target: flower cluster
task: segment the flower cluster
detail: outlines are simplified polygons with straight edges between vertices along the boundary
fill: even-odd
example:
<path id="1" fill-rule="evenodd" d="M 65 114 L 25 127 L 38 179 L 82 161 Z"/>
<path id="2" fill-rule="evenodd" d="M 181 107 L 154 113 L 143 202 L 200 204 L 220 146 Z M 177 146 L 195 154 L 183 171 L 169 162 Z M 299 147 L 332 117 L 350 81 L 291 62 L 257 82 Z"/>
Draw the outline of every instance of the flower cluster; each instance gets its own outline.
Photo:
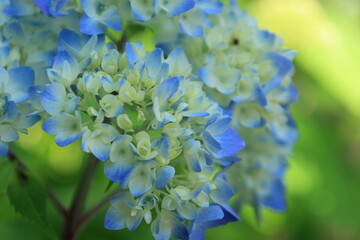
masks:
<path id="1" fill-rule="evenodd" d="M 285 209 L 283 176 L 287 166 L 287 158 L 297 137 L 297 129 L 288 109 L 298 96 L 291 79 L 294 69 L 292 62 L 295 52 L 283 49 L 281 38 L 267 31 L 259 29 L 255 20 L 239 9 L 234 0 L 226 5 L 217 0 L 131 0 L 127 1 L 99 0 L 0 0 L 0 156 L 6 156 L 9 143 L 18 139 L 18 131 L 26 133 L 26 129 L 43 118 L 42 130 L 55 137 L 55 142 L 60 146 L 66 146 L 79 139 L 83 151 L 90 153 L 104 163 L 104 174 L 110 181 L 118 183 L 123 192 L 111 198 L 111 205 L 105 219 L 105 228 L 113 230 L 127 228 L 133 232 L 143 220 L 151 226 L 152 235 L 159 240 L 172 238 L 189 239 L 203 239 L 205 229 L 241 219 L 236 215 L 244 204 L 251 204 L 259 218 L 262 205 L 280 211 Z M 139 42 L 130 42 L 132 27 L 142 31 L 151 30 L 157 48 L 147 52 L 151 47 Z"/>
<path id="2" fill-rule="evenodd" d="M 235 204 L 237 208 L 246 203 L 253 205 L 257 214 L 262 205 L 281 211 L 285 209 L 283 177 L 287 158 L 297 137 L 297 128 L 289 112 L 289 106 L 297 99 L 297 92 L 291 81 L 291 77 L 294 71 L 292 60 L 295 55 L 294 51 L 283 49 L 281 39 L 274 34 L 258 28 L 256 20 L 237 8 L 236 3 L 232 3 L 224 9 L 224 13 L 217 16 L 215 27 L 207 30 L 203 40 L 185 39 L 183 44 L 199 76 L 206 86 L 208 94 L 219 102 L 232 116 L 232 125 L 243 138 L 247 144 L 246 148 L 237 155 L 244 160 L 240 163 L 234 165 L 227 175 L 232 187 L 238 189 Z"/>
<path id="3" fill-rule="evenodd" d="M 201 0 L 129 0 L 124 1 L 106 0 L 83 0 L 79 1 L 65 0 L 35 0 L 36 3 L 43 13 L 51 17 L 65 17 L 76 12 L 80 13 L 82 16 L 79 22 L 80 31 L 85 34 L 104 34 L 108 28 L 118 31 L 122 29 L 123 20 L 141 22 L 150 21 L 158 15 L 163 15 L 172 21 L 173 19 L 178 22 L 182 31 L 188 35 L 198 37 L 203 35 L 203 28 L 208 27 L 212 25 L 209 19 L 210 15 L 222 12 L 222 3 L 217 0 L 211 0 L 207 1 Z"/>
<path id="4" fill-rule="evenodd" d="M 17 130 L 27 134 L 27 129 L 36 123 L 41 118 L 37 115 L 31 114 L 31 106 L 27 101 L 30 97 L 27 91 L 34 83 L 34 73 L 30 67 L 16 67 L 8 70 L 1 66 L 0 67 L 0 156 L 6 157 L 8 150 L 8 143 L 16 140 L 19 138 Z"/>
<path id="5" fill-rule="evenodd" d="M 186 239 L 192 232 L 192 228 L 202 228 L 203 224 L 217 220 L 230 221 L 224 218 L 228 201 L 233 194 L 233 189 L 224 181 L 224 172 L 218 170 L 240 160 L 232 157 L 245 146 L 241 137 L 229 127 L 231 120 L 216 103 L 210 100 L 202 90 L 202 82 L 194 81 L 190 75 L 192 69 L 181 48 L 174 49 L 165 60 L 161 48 L 146 54 L 143 46 L 140 42 L 126 44 L 126 50 L 124 54 L 105 45 L 102 39 L 94 35 L 90 38 L 78 35 L 66 29 L 60 35 L 60 42 L 63 48 L 81 50 L 72 54 L 65 50 L 59 51 L 55 59 L 53 67 L 48 69 L 48 74 L 51 84 L 47 84 L 39 97 L 46 112 L 51 115 L 43 124 L 43 128 L 46 132 L 55 136 L 56 143 L 63 147 L 82 137 L 82 151 L 91 152 L 101 161 L 106 161 L 105 174 L 111 181 L 118 182 L 125 191 L 111 200 L 112 204 L 105 221 L 105 228 L 116 229 L 128 228 L 133 231 L 144 218 L 147 223 L 152 223 L 152 233 L 158 239 L 167 239 L 171 236 Z M 72 46 L 82 41 L 71 41 L 82 37 L 88 38 L 83 47 Z M 95 58 L 85 54 L 93 52 L 99 53 Z M 230 220 L 237 219 L 232 214 Z"/>

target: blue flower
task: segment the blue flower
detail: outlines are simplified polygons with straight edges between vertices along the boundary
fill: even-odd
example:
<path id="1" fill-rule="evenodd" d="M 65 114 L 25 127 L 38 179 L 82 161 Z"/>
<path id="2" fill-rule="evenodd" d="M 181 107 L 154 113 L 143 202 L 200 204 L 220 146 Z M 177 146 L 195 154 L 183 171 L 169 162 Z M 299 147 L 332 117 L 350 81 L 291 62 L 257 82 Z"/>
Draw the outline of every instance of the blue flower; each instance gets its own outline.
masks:
<path id="1" fill-rule="evenodd" d="M 110 152 L 110 159 L 105 164 L 105 171 L 104 169 L 105 174 L 111 181 L 116 182 L 125 181 L 129 176 L 129 175 L 135 167 L 136 158 L 135 157 L 135 153 L 131 145 L 132 137 L 128 135 L 123 135 L 116 138 L 111 145 Z"/>
<path id="2" fill-rule="evenodd" d="M 73 112 L 76 108 L 79 100 L 79 97 L 68 98 L 66 90 L 63 84 L 55 83 L 54 84 L 50 84 L 45 87 L 45 89 L 41 92 L 40 97 L 41 103 L 44 108 L 49 114 L 54 115 L 64 111 L 69 113 Z"/>
<path id="3" fill-rule="evenodd" d="M 32 68 L 26 66 L 11 68 L 13 69 L 7 70 L 1 66 L 0 69 L 0 156 L 6 157 L 8 150 L 8 143 L 15 141 L 19 138 L 17 130 L 26 134 L 28 128 L 35 124 L 40 118 L 37 114 L 29 116 L 28 115 L 32 110 L 32 106 L 27 101 L 30 97 L 28 91 L 34 82 L 34 72 Z"/>
<path id="4" fill-rule="evenodd" d="M 195 5 L 195 1 L 193 0 L 180 0 L 168 1 L 164 0 L 161 4 L 162 8 L 166 9 L 167 12 L 169 17 L 174 17 L 186 12 L 192 9 Z"/>
<path id="5" fill-rule="evenodd" d="M 179 21 L 181 30 L 192 37 L 202 37 L 204 34 L 204 28 L 206 27 L 210 27 L 213 25 L 212 24 L 209 19 L 209 15 L 206 12 L 199 8 L 195 8 L 181 15 Z"/>
<path id="6" fill-rule="evenodd" d="M 52 68 L 46 70 L 50 81 L 55 82 L 62 83 L 65 87 L 69 87 L 76 78 L 78 75 L 80 71 L 79 65 L 76 59 L 66 51 L 61 51 L 56 55 L 54 63 Z"/>
<path id="7" fill-rule="evenodd" d="M 217 89 L 220 93 L 225 94 L 231 94 L 235 89 L 236 84 L 240 81 L 242 77 L 240 70 L 229 66 L 222 62 L 218 64 L 209 64 L 199 70 L 199 76 L 207 86 Z"/>
<path id="8" fill-rule="evenodd" d="M 171 114 L 167 112 L 166 105 L 172 96 L 175 94 L 179 87 L 180 82 L 182 78 L 180 77 L 174 77 L 166 80 L 160 83 L 154 91 L 153 95 L 153 111 L 155 115 L 157 120 L 162 123 L 165 121 L 175 121 L 175 118 Z"/>
<path id="9" fill-rule="evenodd" d="M 122 25 L 121 17 L 117 15 L 117 9 L 114 5 L 110 5 L 100 0 L 81 0 L 81 4 L 85 14 L 80 21 L 80 30 L 82 33 L 91 35 L 96 34 L 102 34 L 106 32 L 107 26 L 115 30 L 120 30 Z"/>
<path id="10" fill-rule="evenodd" d="M 77 140 L 84 134 L 85 130 L 82 126 L 80 115 L 74 116 L 64 112 L 60 112 L 62 113 L 56 114 L 45 120 L 42 126 L 42 129 L 49 134 L 55 136 L 55 142 L 60 146 L 65 146 Z"/>
<path id="11" fill-rule="evenodd" d="M 228 160 L 244 147 L 243 139 L 230 127 L 230 119 L 219 105 L 207 96 L 202 89 L 202 82 L 193 80 L 191 65 L 181 48 L 174 49 L 166 58 L 160 48 L 147 53 L 141 43 L 126 43 L 124 55 L 113 49 L 98 46 L 95 37 L 82 37 L 70 31 L 62 31 L 63 39 L 59 46 L 60 52 L 55 59 L 54 65 L 48 72 L 52 83 L 45 86 L 40 94 L 40 100 L 47 113 L 51 115 L 43 124 L 43 129 L 54 136 L 58 145 L 63 146 L 81 138 L 83 151 L 93 153 L 100 161 L 106 161 L 104 173 L 112 182 L 118 182 L 124 193 L 111 200 L 113 206 L 109 209 L 105 222 L 106 228 L 111 229 L 129 228 L 132 232 L 143 219 L 152 226 L 153 235 L 158 239 L 167 239 L 171 236 L 186 239 L 190 236 L 188 221 L 195 221 L 197 225 L 223 219 L 225 214 L 221 206 L 225 205 L 234 193 L 232 189 L 220 175 L 236 161 Z M 84 52 L 73 50 L 79 48 L 101 51 L 95 63 L 77 65 L 89 56 Z"/>
<path id="12" fill-rule="evenodd" d="M 173 212 L 165 210 L 162 210 L 161 212 L 155 220 L 151 225 L 151 230 L 154 237 L 158 240 L 165 240 L 170 239 L 170 237 L 182 239 L 187 239 L 189 234 L 183 218 L 177 214 Z"/>
<path id="13" fill-rule="evenodd" d="M 7 143 L 10 142 L 15 141 L 19 138 L 18 134 L 15 129 L 8 125 L 1 125 L 0 123 L 0 156 L 5 157 L 6 157 L 8 149 L 8 147 Z"/>
<path id="14" fill-rule="evenodd" d="M 35 2 L 44 14 L 45 14 L 51 17 L 62 17 L 68 15 L 68 13 L 63 11 L 67 4 L 68 0 L 54 0 L 56 1 L 50 0 L 35 0 Z"/>
<path id="15" fill-rule="evenodd" d="M 63 29 L 60 33 L 59 37 L 58 48 L 59 51 L 66 51 L 76 58 L 80 65 L 85 67 L 87 67 L 83 65 L 89 61 L 89 58 L 96 58 L 101 51 L 104 46 L 105 36 L 101 34 L 99 35 L 92 35 L 92 36 L 80 34 L 67 29 Z"/>
<path id="16" fill-rule="evenodd" d="M 220 118 L 216 120 L 212 123 L 204 130 L 202 134 L 205 144 L 214 157 L 219 158 L 227 157 L 232 156 L 241 151 L 245 147 L 245 143 L 238 133 L 231 129 L 229 126 L 231 119 L 227 117 L 223 117 L 225 118 Z"/>
<path id="17" fill-rule="evenodd" d="M 154 13 L 154 8 L 157 1 L 131 0 L 130 2 L 132 11 L 134 15 L 137 19 L 141 21 L 145 21 L 150 20 Z"/>
<path id="18" fill-rule="evenodd" d="M 24 66 L 11 69 L 7 71 L 0 65 L 0 93 L 4 92 L 9 95 L 9 100 L 13 101 L 16 103 L 24 101 L 29 99 L 28 89 L 34 82 L 34 72 L 31 67 Z"/>
<path id="19" fill-rule="evenodd" d="M 107 124 L 96 124 L 92 127 L 94 128 L 93 132 L 88 129 L 85 131 L 82 140 L 82 150 L 86 152 L 92 152 L 98 159 L 102 161 L 106 161 L 108 158 L 110 154 L 110 150 L 112 141 L 117 137 L 117 133 L 116 131 L 111 125 Z"/>
<path id="20" fill-rule="evenodd" d="M 144 216 L 144 212 L 142 208 L 137 206 L 136 200 L 134 198 L 129 192 L 124 192 L 126 193 L 121 193 L 115 196 L 110 199 L 111 206 L 106 215 L 104 225 L 106 229 L 113 230 L 117 230 L 127 228 L 131 231 L 134 231 L 138 227 Z"/>
<path id="21" fill-rule="evenodd" d="M 11 0 L 8 6 L 4 9 L 3 13 L 13 16 L 20 17 L 29 15 L 35 12 L 36 8 L 32 1 L 24 0 Z"/>

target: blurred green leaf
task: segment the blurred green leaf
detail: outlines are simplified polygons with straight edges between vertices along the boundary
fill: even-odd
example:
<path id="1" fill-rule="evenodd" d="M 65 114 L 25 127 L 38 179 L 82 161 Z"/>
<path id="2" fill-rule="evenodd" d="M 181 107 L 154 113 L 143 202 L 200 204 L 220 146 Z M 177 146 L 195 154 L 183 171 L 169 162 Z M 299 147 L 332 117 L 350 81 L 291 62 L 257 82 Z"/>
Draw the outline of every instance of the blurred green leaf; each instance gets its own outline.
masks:
<path id="1" fill-rule="evenodd" d="M 153 30 L 149 27 L 144 25 L 138 24 L 129 24 L 129 26 L 126 31 L 127 36 L 130 38 L 140 33 L 146 31 L 144 30 L 148 29 L 153 32 Z"/>
<path id="2" fill-rule="evenodd" d="M 107 193 L 111 187 L 112 187 L 115 182 L 114 182 L 110 180 L 109 181 L 104 192 L 105 193 Z"/>
<path id="3" fill-rule="evenodd" d="M 13 171 L 14 170 L 12 165 L 7 159 L 1 158 L 0 161 L 0 194 L 5 193 L 8 185 L 9 184 L 9 180 L 12 175 Z"/>
<path id="4" fill-rule="evenodd" d="M 46 215 L 46 206 L 47 198 L 46 193 L 43 187 L 39 182 L 31 178 L 27 178 L 22 181 L 17 183 L 10 184 L 8 188 L 8 196 L 11 203 L 14 207 L 16 211 L 29 220 L 33 222 L 40 227 L 43 232 L 52 239 L 58 239 L 48 223 Z"/>

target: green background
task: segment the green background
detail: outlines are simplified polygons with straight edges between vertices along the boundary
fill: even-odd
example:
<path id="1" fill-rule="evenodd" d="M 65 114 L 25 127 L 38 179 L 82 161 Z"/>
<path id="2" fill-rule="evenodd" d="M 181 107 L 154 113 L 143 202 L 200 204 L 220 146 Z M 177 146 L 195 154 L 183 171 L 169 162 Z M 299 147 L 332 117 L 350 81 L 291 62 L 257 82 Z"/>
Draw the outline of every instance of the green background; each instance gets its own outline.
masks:
<path id="1" fill-rule="evenodd" d="M 360 239 L 360 107 L 360 0 L 269 0 L 243 1 L 238 2 L 258 19 L 260 27 L 271 30 L 284 38 L 286 47 L 299 50 L 295 61 L 297 72 L 293 80 L 300 91 L 300 97 L 292 110 L 299 127 L 300 137 L 290 161 L 290 168 L 286 177 L 288 209 L 285 213 L 278 213 L 263 209 L 263 221 L 258 225 L 250 208 L 245 208 L 241 214 L 243 221 L 208 230 L 206 240 L 261 239 L 279 240 L 304 239 L 351 240 Z M 30 136 L 22 136 L 19 145 L 13 145 L 22 159 L 35 173 L 37 177 L 51 186 L 62 201 L 68 206 L 87 157 L 80 152 L 78 143 L 65 148 L 56 147 L 52 138 L 40 131 L 41 126 L 37 125 L 30 130 Z M 0 192 L 0 239 L 8 240 L 29 239 L 48 239 L 35 224 L 20 217 L 10 204 L 5 192 Z M 80 234 L 80 239 L 152 239 L 148 225 L 143 224 L 132 234 L 128 230 L 108 231 L 103 228 L 104 208 L 89 223 Z M 101 199 L 108 182 L 104 179 L 101 165 L 91 187 L 87 208 L 91 207 Z M 48 220 L 57 232 L 61 227 L 61 218 L 48 203 Z M 0 190 L 6 179 L 4 159 L 0 159 Z"/>

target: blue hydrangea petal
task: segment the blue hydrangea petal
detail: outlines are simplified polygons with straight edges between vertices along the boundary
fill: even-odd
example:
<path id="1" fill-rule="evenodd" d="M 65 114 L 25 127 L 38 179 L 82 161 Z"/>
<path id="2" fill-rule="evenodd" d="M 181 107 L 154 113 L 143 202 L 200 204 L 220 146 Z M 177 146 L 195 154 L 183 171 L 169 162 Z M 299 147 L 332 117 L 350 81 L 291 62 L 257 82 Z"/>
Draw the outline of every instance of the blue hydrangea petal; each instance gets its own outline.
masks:
<path id="1" fill-rule="evenodd" d="M 11 40 L 11 43 L 14 45 L 25 46 L 23 45 L 27 43 L 27 40 L 25 40 L 29 37 L 25 35 L 25 32 L 23 26 L 18 22 L 12 22 L 12 23 L 5 25 L 3 32 L 4 36 L 5 37 Z"/>
<path id="2" fill-rule="evenodd" d="M 215 152 L 214 155 L 216 158 L 220 158 L 232 156 L 236 154 L 242 150 L 245 146 L 245 142 L 237 132 L 230 128 L 229 128 L 221 135 L 216 136 L 215 139 L 221 146 L 221 150 L 219 152 Z"/>
<path id="3" fill-rule="evenodd" d="M 234 191 L 222 178 L 218 177 L 215 181 L 215 183 L 217 187 L 214 191 L 212 191 L 211 195 L 210 195 L 213 200 L 218 203 L 222 205 L 225 204 L 227 204 L 234 193 Z"/>
<path id="4" fill-rule="evenodd" d="M 192 220 L 196 218 L 196 208 L 194 204 L 188 201 L 186 202 L 185 202 L 184 206 L 179 207 L 177 210 L 179 214 L 183 217 L 188 220 Z"/>
<path id="5" fill-rule="evenodd" d="M 97 141 L 94 141 L 90 143 L 89 146 L 90 151 L 101 161 L 106 161 L 109 157 L 110 152 L 110 148 L 111 146 L 107 144 L 102 144 Z"/>
<path id="6" fill-rule="evenodd" d="M 200 149 L 200 142 L 193 139 L 189 139 L 185 141 L 183 145 L 184 149 L 184 157 L 187 164 L 192 171 L 197 172 L 201 172 L 204 166 L 201 161 L 198 153 Z"/>
<path id="7" fill-rule="evenodd" d="M 166 60 L 166 61 L 169 65 L 170 69 L 169 68 L 170 75 L 175 76 L 182 76 L 180 75 L 186 76 L 191 73 L 192 68 L 190 63 L 185 54 L 183 48 L 178 47 L 171 51 Z"/>
<path id="8" fill-rule="evenodd" d="M 180 81 L 183 78 L 181 77 L 173 77 L 165 80 L 158 85 L 154 91 L 153 96 L 157 96 L 158 97 L 160 102 L 159 103 L 161 107 L 164 103 L 165 103 L 175 94 L 179 87 Z"/>
<path id="9" fill-rule="evenodd" d="M 241 117 L 238 120 L 240 123 L 246 127 L 251 128 L 257 128 L 261 127 L 265 125 L 266 121 L 262 116 L 260 112 L 252 105 L 241 105 L 241 104 L 237 106 L 236 107 L 235 111 L 239 111 L 239 117 L 241 113 Z"/>
<path id="10" fill-rule="evenodd" d="M 75 32 L 68 29 L 63 29 L 60 33 L 59 38 L 59 42 L 58 49 L 61 51 L 65 51 L 63 50 L 69 51 L 63 46 L 65 42 L 67 46 L 71 46 L 67 48 L 75 49 L 70 53 L 76 52 L 77 49 L 81 49 L 82 45 L 81 37 Z"/>
<path id="11" fill-rule="evenodd" d="M 205 240 L 205 228 L 200 227 L 199 224 L 196 224 L 195 221 L 191 221 L 189 225 L 190 225 L 189 227 L 190 231 L 189 240 Z"/>
<path id="12" fill-rule="evenodd" d="M 144 216 L 144 212 L 142 211 L 137 211 L 135 215 L 130 217 L 131 218 L 127 217 L 126 219 L 126 223 L 129 230 L 129 231 L 133 232 L 140 224 Z"/>
<path id="13" fill-rule="evenodd" d="M 223 5 L 220 1 L 212 0 L 214 1 L 204 0 L 196 0 L 196 5 L 198 6 L 207 13 L 210 14 L 218 14 L 223 12 L 222 9 Z"/>
<path id="14" fill-rule="evenodd" d="M 171 166 L 164 166 L 156 171 L 156 176 L 155 187 L 158 189 L 164 188 L 173 177 L 175 174 L 175 169 Z"/>
<path id="15" fill-rule="evenodd" d="M 80 19 L 80 30 L 82 33 L 91 35 L 96 34 L 103 34 L 105 31 L 106 33 L 106 26 L 102 24 L 98 21 L 85 15 Z"/>
<path id="16" fill-rule="evenodd" d="M 59 133 L 61 134 L 56 135 L 55 140 L 56 144 L 62 147 L 70 144 L 75 141 L 81 137 L 83 133 L 79 133 L 75 135 L 70 135 L 70 136 L 65 134 Z"/>
<path id="17" fill-rule="evenodd" d="M 137 207 L 137 202 L 133 198 L 129 192 L 124 192 L 110 198 L 111 206 L 106 216 L 105 221 L 105 228 L 112 230 L 122 229 L 127 227 L 130 231 L 134 231 L 137 228 L 144 216 L 144 212 L 141 207 Z"/>
<path id="18" fill-rule="evenodd" d="M 38 6 L 42 12 L 48 16 L 53 17 L 62 17 L 68 15 L 68 13 L 67 12 L 63 12 L 61 11 L 63 7 L 65 7 L 66 4 L 68 0 L 60 0 L 56 1 L 48 0 L 35 0 L 35 2 Z"/>
<path id="19" fill-rule="evenodd" d="M 8 46 L 4 46 L 0 47 L 0 66 L 1 66 L 5 65 L 8 60 L 8 59 L 10 55 L 10 47 Z"/>
<path id="20" fill-rule="evenodd" d="M 272 61 L 273 64 L 275 69 L 277 69 L 277 74 L 267 82 L 264 84 L 263 89 L 264 92 L 267 93 L 276 87 L 281 83 L 283 77 L 285 77 L 293 68 L 293 64 L 291 60 L 285 57 L 278 53 L 272 52 L 271 52 L 267 54 L 267 58 Z"/>
<path id="21" fill-rule="evenodd" d="M 105 167 L 104 171 L 106 176 L 111 180 L 117 182 L 124 181 L 126 177 L 128 177 L 131 172 L 135 167 L 134 162 L 136 161 L 134 152 L 131 146 L 131 136 L 123 135 L 116 138 L 112 144 L 110 152 L 110 160 L 105 163 Z"/>
<path id="22" fill-rule="evenodd" d="M 9 82 L 7 86 L 7 92 L 11 94 L 11 100 L 15 101 L 17 104 L 17 102 L 21 102 L 28 99 L 29 97 L 28 90 L 30 86 L 34 84 L 34 76 L 35 78 L 34 71 L 29 67 L 23 66 L 21 67 L 13 68 L 8 71 L 9 77 Z"/>
<path id="23" fill-rule="evenodd" d="M 198 209 L 197 215 L 195 221 L 195 223 L 204 223 L 220 219 L 224 217 L 224 213 L 220 206 L 208 206 L 210 207 L 205 207 Z"/>
<path id="24" fill-rule="evenodd" d="M 114 182 L 118 182 L 122 181 L 127 178 L 134 168 L 135 166 L 134 164 L 126 162 L 122 163 L 123 162 L 115 162 L 107 161 L 105 164 L 104 172 L 107 178 Z"/>
<path id="25" fill-rule="evenodd" d="M 53 69 L 47 69 L 49 78 L 55 82 L 59 82 L 65 85 L 69 85 L 70 86 L 72 82 L 78 75 L 80 71 L 79 65 L 76 59 L 67 52 L 65 51 L 61 51 L 56 55 L 55 60 L 53 65 Z M 51 78 L 53 77 L 54 79 Z"/>
<path id="26" fill-rule="evenodd" d="M 86 14 L 90 17 L 95 17 L 97 15 L 96 10 L 97 5 L 100 3 L 98 0 L 81 0 L 81 6 Z"/>
<path id="27" fill-rule="evenodd" d="M 83 134 L 83 130 L 81 126 L 81 120 L 77 117 L 62 112 L 62 113 L 53 116 L 45 120 L 42 126 L 43 130 L 51 135 L 56 135 L 55 139 L 56 143 L 60 146 L 65 146 L 75 141 L 80 138 Z"/>
<path id="28" fill-rule="evenodd" d="M 162 210 L 162 211 L 158 216 L 153 222 L 151 225 L 151 230 L 153 235 L 156 239 L 157 240 L 167 240 L 171 237 L 182 239 L 188 239 L 188 235 L 189 235 L 188 231 L 184 223 L 184 220 L 177 214 L 173 212 Z"/>
<path id="29" fill-rule="evenodd" d="M 112 207 L 110 207 L 105 217 L 104 227 L 109 230 L 118 230 L 126 228 L 126 219 L 128 216 L 124 214 L 119 214 L 122 213 L 118 211 Z"/>
<path id="30" fill-rule="evenodd" d="M 203 117 L 211 115 L 207 112 L 199 110 L 188 110 L 190 111 L 186 111 L 182 112 L 182 115 L 186 117 Z"/>
<path id="31" fill-rule="evenodd" d="M 277 211 L 285 211 L 286 209 L 286 203 L 284 195 L 285 195 L 285 188 L 283 182 L 279 179 L 274 179 L 271 184 L 271 188 L 270 192 L 271 193 L 266 196 L 261 198 L 261 200 L 260 200 L 263 205 L 268 207 Z"/>
<path id="32" fill-rule="evenodd" d="M 0 125 L 0 141 L 5 142 L 10 142 L 15 141 L 19 138 L 18 134 L 15 129 L 8 125 Z"/>
<path id="33" fill-rule="evenodd" d="M 211 206 L 217 206 L 221 207 L 222 211 L 223 211 L 224 215 L 222 218 L 215 220 L 202 223 L 198 224 L 203 228 L 211 228 L 219 226 L 224 225 L 230 222 L 233 222 L 241 220 L 241 219 L 231 207 L 227 204 L 223 205 L 219 205 L 214 203 L 211 203 Z"/>
<path id="34" fill-rule="evenodd" d="M 180 21 L 180 27 L 183 32 L 193 37 L 199 37 L 203 36 L 204 32 L 203 27 L 208 21 L 208 14 L 205 12 L 199 9 L 192 9 L 192 10 L 181 15 L 180 18 L 179 23 Z"/>
<path id="35" fill-rule="evenodd" d="M 222 134 L 225 130 L 227 130 L 230 124 L 232 119 L 229 117 L 220 117 L 222 118 L 217 118 L 216 121 L 212 122 L 206 129 L 206 131 L 210 133 L 212 135 L 218 135 Z"/>
<path id="36" fill-rule="evenodd" d="M 113 16 L 112 16 L 101 21 L 104 25 L 113 29 L 117 31 L 120 31 L 122 27 L 122 21 L 120 17 L 116 15 L 115 15 Z M 105 33 L 104 31 L 103 33 Z"/>
<path id="37" fill-rule="evenodd" d="M 116 131 L 111 125 L 107 124 L 97 124 L 92 132 L 89 130 L 86 131 L 82 139 L 82 147 L 83 151 L 90 152 L 92 152 L 98 159 L 102 161 L 106 161 L 108 158 L 110 153 L 111 143 L 117 136 L 117 132 Z"/>
<path id="38" fill-rule="evenodd" d="M 221 149 L 221 145 L 208 131 L 204 131 L 202 134 L 202 135 L 204 142 L 205 146 L 207 147 L 209 151 L 213 153 L 214 156 L 214 153 L 218 153 Z"/>
<path id="39" fill-rule="evenodd" d="M 3 10 L 3 13 L 10 15 L 19 17 L 29 15 L 33 13 L 34 13 L 35 9 L 33 4 L 31 1 L 15 0 L 11 0 L 9 5 Z"/>
<path id="40" fill-rule="evenodd" d="M 7 155 L 8 151 L 8 144 L 4 143 L 1 141 L 0 142 L 0 156 L 4 157 L 4 159 Z"/>
<path id="41" fill-rule="evenodd" d="M 40 120 L 42 118 L 37 114 L 39 113 L 33 113 L 33 114 L 22 117 L 14 122 L 13 122 L 12 126 L 18 130 L 22 132 L 27 134 L 27 132 L 22 130 L 28 128 L 32 126 Z M 28 107 L 30 107 L 29 105 Z"/>
<path id="42" fill-rule="evenodd" d="M 170 17 L 174 17 L 178 15 L 188 11 L 194 7 L 195 5 L 195 4 L 194 0 L 175 0 L 171 1 L 168 1 L 168 4 L 166 5 L 168 12 L 168 16 Z"/>
<path id="43" fill-rule="evenodd" d="M 15 120 L 18 114 L 18 111 L 16 103 L 13 101 L 8 101 L 8 98 L 6 97 L 4 98 L 5 102 L 5 105 L 3 110 L 2 115 L 0 118 L 0 121 L 5 121 L 10 122 Z"/>
<path id="44" fill-rule="evenodd" d="M 158 48 L 153 51 L 149 53 L 145 56 L 144 61 L 145 62 L 147 71 L 149 76 L 155 78 L 158 74 L 162 65 L 163 51 L 160 49 Z"/>
<path id="45" fill-rule="evenodd" d="M 171 140 L 170 140 L 168 135 L 164 133 L 163 135 L 162 133 L 162 137 L 160 140 L 154 141 L 154 149 L 155 147 L 161 157 L 166 160 L 170 159 L 169 158 L 169 153 L 171 145 Z"/>
<path id="46" fill-rule="evenodd" d="M 189 235 L 187 227 L 182 223 L 178 223 L 173 225 L 171 234 L 173 238 L 180 239 L 188 239 L 188 235 Z"/>
<path id="47" fill-rule="evenodd" d="M 151 230 L 152 234 L 156 240 L 166 240 L 170 239 L 171 233 L 171 225 L 169 224 L 164 224 L 162 221 L 161 216 L 159 216 L 152 222 L 151 226 Z"/>
<path id="48" fill-rule="evenodd" d="M 40 95 L 40 97 L 41 103 L 45 110 L 52 115 L 59 113 L 64 110 L 64 105 L 66 97 L 66 90 L 63 84 L 55 83 L 54 84 L 50 84 L 46 86 L 44 90 Z"/>
<path id="49" fill-rule="evenodd" d="M 138 62 L 144 57 L 145 53 L 144 47 L 141 42 L 133 42 L 131 43 L 126 43 L 125 48 L 127 58 L 130 64 L 133 65 Z"/>
<path id="50" fill-rule="evenodd" d="M 152 1 L 134 0 L 130 0 L 132 11 L 134 15 L 137 19 L 141 21 L 145 21 L 149 20 L 152 16 L 154 12 L 154 8 L 153 3 Z"/>
<path id="51" fill-rule="evenodd" d="M 153 178 L 151 170 L 149 167 L 149 164 L 144 163 L 146 164 L 139 164 L 134 170 L 131 175 L 129 182 L 129 189 L 133 196 L 137 197 L 141 197 L 143 195 L 149 190 L 150 190 L 152 186 L 152 182 Z"/>
<path id="52" fill-rule="evenodd" d="M 231 67 L 226 64 L 222 62 L 216 65 L 210 64 L 198 70 L 199 76 L 204 83 L 208 86 L 212 88 L 216 88 L 220 93 L 226 94 L 230 94 L 236 89 L 235 85 L 239 82 L 242 77 L 241 73 L 237 68 Z"/>

